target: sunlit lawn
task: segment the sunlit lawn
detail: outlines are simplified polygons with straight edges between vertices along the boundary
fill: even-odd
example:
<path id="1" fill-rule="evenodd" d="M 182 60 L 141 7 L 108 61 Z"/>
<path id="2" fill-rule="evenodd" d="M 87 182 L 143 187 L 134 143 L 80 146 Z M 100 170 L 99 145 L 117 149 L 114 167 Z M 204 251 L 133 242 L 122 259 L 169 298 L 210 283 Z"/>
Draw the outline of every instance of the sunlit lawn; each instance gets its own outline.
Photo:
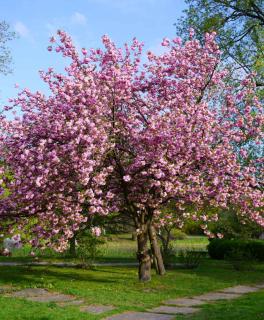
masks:
<path id="1" fill-rule="evenodd" d="M 104 261 L 108 262 L 112 261 L 125 262 L 136 262 L 136 241 L 133 241 L 131 234 L 122 234 L 120 235 L 114 235 L 110 236 L 106 242 L 100 248 L 101 254 L 97 261 Z M 172 241 L 173 246 L 175 251 L 184 249 L 195 250 L 205 250 L 208 243 L 208 239 L 203 236 L 189 236 L 183 240 L 176 240 Z M 61 260 L 72 261 L 70 260 L 78 261 L 78 259 L 73 259 L 66 254 L 58 254 L 50 250 L 47 250 L 38 254 L 38 255 L 41 260 Z M 31 250 L 28 246 L 23 248 L 15 251 L 12 258 L 0 257 L 0 261 L 33 260 L 29 255 Z"/>
<path id="2" fill-rule="evenodd" d="M 71 294 L 83 299 L 89 304 L 110 304 L 116 307 L 115 313 L 127 310 L 145 310 L 151 307 L 157 306 L 167 299 L 185 296 L 191 296 L 239 284 L 264 282 L 264 265 L 257 265 L 253 271 L 235 271 L 230 264 L 224 261 L 215 261 L 205 257 L 197 269 L 190 270 L 178 269 L 168 270 L 164 277 L 157 276 L 153 270 L 152 282 L 144 284 L 137 281 L 137 267 L 99 267 L 89 270 L 74 268 L 38 267 L 0 267 L 0 285 L 9 285 L 13 288 L 40 287 L 55 291 Z M 52 320 L 59 319 L 64 320 L 101 319 L 106 316 L 82 314 L 77 307 L 59 307 L 52 303 L 43 303 L 31 302 L 16 298 L 6 297 L 0 294 L 0 320 Z M 254 294 L 250 294 L 238 300 L 228 303 L 219 302 L 215 304 L 202 307 L 201 313 L 186 318 L 177 316 L 177 319 L 204 320 L 221 320 L 226 319 L 253 320 L 264 319 L 264 306 L 263 302 L 264 291 Z M 120 236 L 113 236 L 111 241 L 107 241 L 102 247 L 102 256 L 99 261 L 135 261 L 136 242 L 131 240 L 131 235 L 122 235 Z M 184 240 L 177 240 L 173 242 L 175 249 L 194 249 L 205 250 L 207 243 L 207 239 L 203 237 L 189 237 Z M 31 259 L 26 257 L 30 248 L 25 248 L 16 252 L 13 258 L 1 258 L 1 261 Z M 64 260 L 70 260 L 47 251 L 41 259 Z"/>
<path id="3" fill-rule="evenodd" d="M 99 267 L 94 270 L 87 270 L 72 268 L 38 267 L 0 267 L 0 285 L 7 284 L 11 285 L 17 288 L 33 287 L 38 287 L 47 288 L 51 290 L 72 294 L 85 299 L 90 304 L 94 303 L 111 304 L 115 306 L 118 312 L 125 310 L 144 310 L 151 307 L 159 305 L 164 300 L 181 296 L 190 296 L 242 283 L 252 283 L 264 281 L 264 265 L 258 266 L 256 270 L 252 271 L 242 272 L 235 271 L 228 263 L 209 260 L 205 259 L 197 269 L 191 270 L 185 270 L 181 269 L 169 270 L 163 278 L 154 274 L 151 283 L 142 284 L 137 281 L 137 272 L 136 268 L 121 267 Z M 23 301 L 19 299 L 0 297 L 0 319 L 6 320 L 13 319 L 99 319 L 103 317 L 84 315 L 79 312 L 77 307 L 68 307 L 65 309 L 58 307 L 53 304 L 30 302 Z M 256 297 L 261 302 L 264 297 L 263 293 Z M 199 319 L 218 319 L 216 318 L 196 318 Z"/>

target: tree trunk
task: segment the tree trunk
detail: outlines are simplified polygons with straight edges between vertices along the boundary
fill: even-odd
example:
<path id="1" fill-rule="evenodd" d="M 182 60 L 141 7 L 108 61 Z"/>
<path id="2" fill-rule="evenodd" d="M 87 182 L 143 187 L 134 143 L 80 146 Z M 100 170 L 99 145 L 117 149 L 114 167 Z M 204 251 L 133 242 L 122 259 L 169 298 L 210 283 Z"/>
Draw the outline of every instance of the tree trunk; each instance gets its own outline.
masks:
<path id="1" fill-rule="evenodd" d="M 159 274 L 159 268 L 158 264 L 157 259 L 154 252 L 155 252 L 154 250 L 153 241 L 151 241 L 151 238 L 150 231 L 148 228 L 148 234 L 151 247 L 152 258 L 152 262 L 154 265 L 156 272 L 156 274 Z"/>
<path id="2" fill-rule="evenodd" d="M 159 275 L 164 275 L 166 272 L 164 265 L 163 260 L 157 238 L 156 233 L 155 227 L 150 224 L 148 228 L 148 232 L 151 245 L 152 252 L 155 260 L 154 261 L 156 260 L 156 270 Z"/>
<path id="3" fill-rule="evenodd" d="M 151 280 L 151 259 L 150 254 L 148 248 L 148 228 L 146 224 L 144 226 L 143 224 L 140 232 L 137 236 L 138 247 L 138 251 L 137 255 L 139 263 L 139 267 L 138 272 L 139 280 L 143 282 L 146 282 Z"/>
<path id="4" fill-rule="evenodd" d="M 72 257 L 76 257 L 77 253 L 76 252 L 76 236 L 74 235 L 69 241 L 70 245 L 69 252 Z"/>

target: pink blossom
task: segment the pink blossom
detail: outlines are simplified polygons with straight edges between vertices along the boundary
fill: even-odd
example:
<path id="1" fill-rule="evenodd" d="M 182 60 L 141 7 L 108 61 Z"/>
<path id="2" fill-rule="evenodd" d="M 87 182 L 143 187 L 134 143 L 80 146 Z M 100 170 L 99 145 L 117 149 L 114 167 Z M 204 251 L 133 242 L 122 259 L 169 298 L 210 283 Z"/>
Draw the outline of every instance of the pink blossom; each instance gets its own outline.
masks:
<path id="1" fill-rule="evenodd" d="M 125 175 L 123 178 L 124 181 L 127 182 L 131 181 L 131 179 L 130 175 Z"/>
<path id="2" fill-rule="evenodd" d="M 161 44 L 162 44 L 162 46 L 168 47 L 170 43 L 170 40 L 168 38 L 164 38 Z"/>
<path id="3" fill-rule="evenodd" d="M 87 50 L 84 48 L 82 48 L 82 53 L 83 55 L 87 55 Z"/>
<path id="4" fill-rule="evenodd" d="M 10 254 L 10 252 L 6 247 L 3 251 L 3 255 L 5 256 L 9 256 Z"/>
<path id="5" fill-rule="evenodd" d="M 101 235 L 102 231 L 100 227 L 92 227 L 91 230 L 92 234 L 96 236 L 97 237 L 99 237 Z"/>

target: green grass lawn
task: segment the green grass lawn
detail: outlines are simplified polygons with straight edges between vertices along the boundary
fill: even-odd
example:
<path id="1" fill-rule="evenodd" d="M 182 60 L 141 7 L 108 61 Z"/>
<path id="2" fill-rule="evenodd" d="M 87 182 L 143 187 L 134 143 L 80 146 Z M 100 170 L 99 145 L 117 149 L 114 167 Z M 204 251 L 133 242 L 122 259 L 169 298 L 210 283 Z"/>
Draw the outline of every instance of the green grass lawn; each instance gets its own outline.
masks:
<path id="1" fill-rule="evenodd" d="M 176 269 L 168 271 L 164 278 L 153 274 L 152 282 L 144 284 L 137 281 L 137 268 L 119 267 L 101 267 L 94 270 L 87 270 L 71 268 L 39 267 L 0 267 L 0 285 L 11 285 L 16 288 L 39 287 L 75 295 L 86 300 L 90 304 L 94 303 L 111 304 L 116 307 L 117 312 L 128 310 L 145 310 L 151 307 L 157 306 L 166 299 L 199 294 L 238 284 L 248 284 L 264 281 L 264 265 L 259 265 L 254 271 L 240 272 L 234 270 L 228 263 L 205 259 L 197 269 L 191 270 Z M 42 303 L 30 302 L 20 299 L 0 296 L 0 320 L 6 320 L 19 319 L 23 320 L 34 319 L 38 320 L 69 319 L 102 319 L 102 316 L 94 316 L 80 313 L 77 307 L 70 307 L 62 308 L 50 303 Z M 213 306 L 204 307 L 202 311 L 206 318 L 199 315 L 193 316 L 188 319 L 236 319 L 227 317 L 223 318 L 221 310 L 229 308 L 235 315 L 239 314 L 239 306 L 243 305 L 243 319 L 259 319 L 256 317 L 252 318 L 252 314 L 262 312 L 263 299 L 264 295 L 263 293 L 254 294 L 255 298 L 248 297 L 245 304 L 239 300 L 234 302 L 229 306 L 225 303 L 218 303 Z M 249 301 L 254 301 L 251 309 Z M 220 318 L 215 317 L 218 313 Z"/>
<path id="2" fill-rule="evenodd" d="M 32 288 L 38 287 L 74 295 L 85 300 L 89 304 L 110 304 L 116 307 L 115 311 L 108 314 L 130 310 L 142 311 L 159 305 L 166 299 L 200 294 L 239 284 L 251 284 L 264 281 L 264 264 L 256 266 L 253 271 L 235 271 L 230 264 L 224 261 L 216 261 L 205 258 L 197 269 L 190 270 L 178 269 L 168 270 L 164 277 L 157 276 L 153 271 L 152 282 L 144 284 L 137 281 L 137 269 L 133 267 L 98 267 L 93 270 L 89 270 L 73 268 L 41 267 L 0 267 L 0 285 L 9 285 L 15 289 L 31 287 Z M 76 306 L 60 308 L 53 303 L 44 303 L 30 302 L 22 299 L 7 297 L 0 293 L 0 320 L 64 320 L 101 319 L 107 315 L 99 316 L 81 313 Z M 203 306 L 200 314 L 184 317 L 177 316 L 177 319 L 204 320 L 231 319 L 247 320 L 264 319 L 264 306 L 263 302 L 264 292 L 246 295 L 242 298 L 231 302 L 220 302 Z M 136 242 L 131 240 L 130 235 L 114 236 L 101 247 L 102 253 L 101 261 L 135 261 Z M 189 237 L 184 240 L 177 240 L 173 242 L 175 250 L 188 249 L 194 249 L 205 250 L 208 240 L 204 237 Z M 27 256 L 30 248 L 24 248 L 16 252 L 12 258 L 1 257 L 1 261 L 20 260 L 33 260 Z M 40 256 L 41 260 L 62 260 L 73 261 L 68 257 L 47 251 Z"/>
<path id="3" fill-rule="evenodd" d="M 116 261 L 121 262 L 136 262 L 136 255 L 137 245 L 136 241 L 131 240 L 131 234 L 122 234 L 120 235 L 114 235 L 110 236 L 106 242 L 101 247 L 101 254 L 97 261 L 106 262 Z M 206 247 L 208 243 L 208 239 L 203 236 L 189 236 L 183 240 L 175 240 L 171 242 L 175 250 L 192 249 L 206 250 Z M 50 249 L 47 249 L 42 252 L 37 251 L 37 255 L 40 260 L 65 261 L 74 261 L 79 262 L 79 259 L 73 259 L 66 254 L 59 254 L 55 252 Z M 0 256 L 0 261 L 30 261 L 34 260 L 29 255 L 31 248 L 26 246 L 21 249 L 15 250 L 13 253 L 12 257 L 4 257 Z"/>

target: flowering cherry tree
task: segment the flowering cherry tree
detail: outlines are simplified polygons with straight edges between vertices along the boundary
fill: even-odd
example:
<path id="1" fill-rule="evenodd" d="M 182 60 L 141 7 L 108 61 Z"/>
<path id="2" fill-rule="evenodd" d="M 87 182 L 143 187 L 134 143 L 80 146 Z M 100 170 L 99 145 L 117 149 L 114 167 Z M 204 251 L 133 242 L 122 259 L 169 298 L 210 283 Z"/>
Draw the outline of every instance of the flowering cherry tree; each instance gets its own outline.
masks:
<path id="1" fill-rule="evenodd" d="M 49 245 L 63 251 L 66 247 L 67 242 L 86 220 L 88 216 L 96 214 L 105 215 L 109 212 L 121 212 L 130 216 L 134 221 L 138 243 L 139 280 L 149 281 L 151 259 L 148 247 L 149 238 L 160 275 L 165 272 L 156 237 L 155 226 L 159 221 L 162 207 L 172 202 L 183 218 L 189 215 L 188 207 L 197 208 L 191 218 L 204 220 L 203 228 L 209 234 L 206 221 L 217 218 L 206 215 L 205 208 L 224 208 L 236 205 L 240 213 L 264 226 L 264 220 L 260 210 L 262 205 L 263 194 L 259 185 L 259 177 L 256 173 L 256 158 L 241 162 L 241 158 L 247 158 L 247 145 L 260 145 L 262 136 L 263 116 L 261 105 L 254 94 L 254 80 L 246 78 L 237 89 L 225 84 L 226 71 L 219 67 L 220 52 L 214 40 L 215 34 L 206 34 L 204 46 L 195 39 L 191 30 L 190 40 L 183 44 L 179 38 L 171 40 L 165 38 L 162 44 L 166 49 L 165 54 L 157 55 L 147 52 L 147 62 L 141 63 L 143 45 L 136 40 L 120 49 L 106 36 L 102 38 L 104 49 L 83 49 L 79 55 L 67 33 L 58 31 L 59 40 L 52 38 L 48 50 L 58 52 L 71 59 L 71 64 L 66 69 L 66 74 L 58 74 L 51 68 L 46 72 L 41 72 L 42 79 L 49 85 L 51 92 L 49 97 L 25 90 L 15 99 L 11 100 L 11 108 L 21 108 L 23 116 L 10 120 L 2 116 L 1 154 L 4 162 L 2 169 L 11 172 L 14 178 L 4 182 L 10 191 L 9 196 L 1 200 L 0 217 L 16 220 L 22 226 L 31 222 L 32 245 Z"/>

